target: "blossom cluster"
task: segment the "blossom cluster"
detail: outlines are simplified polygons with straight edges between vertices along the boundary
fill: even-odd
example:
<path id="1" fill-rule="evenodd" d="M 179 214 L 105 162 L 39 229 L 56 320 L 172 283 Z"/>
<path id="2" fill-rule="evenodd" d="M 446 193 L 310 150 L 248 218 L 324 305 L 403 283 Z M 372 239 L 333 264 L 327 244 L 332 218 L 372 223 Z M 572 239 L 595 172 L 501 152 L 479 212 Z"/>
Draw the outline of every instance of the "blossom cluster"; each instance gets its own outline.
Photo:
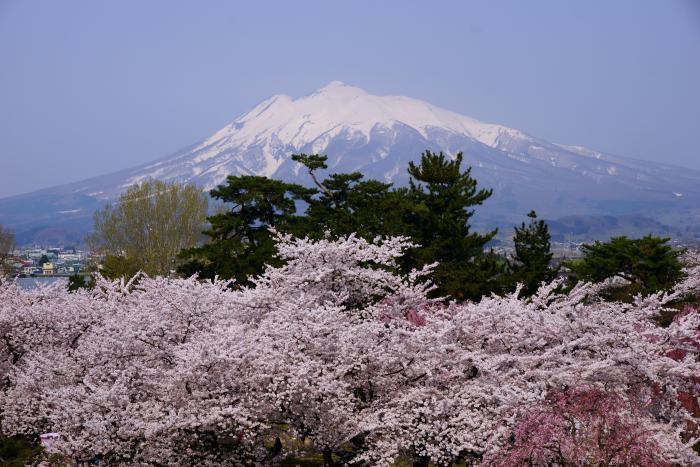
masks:
<path id="1" fill-rule="evenodd" d="M 405 276 L 397 273 L 396 261 L 411 242 L 401 237 L 368 242 L 354 236 L 316 241 L 277 234 L 278 251 L 285 265 L 269 268 L 248 287 L 238 287 L 229 281 L 137 276 L 130 281 L 108 281 L 100 277 L 94 290 L 70 293 L 58 286 L 23 290 L 9 280 L 0 284 L 0 432 L 5 435 L 59 433 L 51 448 L 78 462 L 99 458 L 106 464 L 167 465 L 235 465 L 267 463 L 312 446 L 328 460 L 351 464 L 385 465 L 403 457 L 443 464 L 462 459 L 497 465 L 527 463 L 692 464 L 700 461 L 690 447 L 696 440 L 696 422 L 686 401 L 699 393 L 700 313 L 690 308 L 665 328 L 653 321 L 678 295 L 700 292 L 700 268 L 691 263 L 679 291 L 640 297 L 630 304 L 599 300 L 600 285 L 582 284 L 563 294 L 559 282 L 544 284 L 532 299 L 490 296 L 477 303 L 448 303 L 428 298 L 430 267 Z"/>

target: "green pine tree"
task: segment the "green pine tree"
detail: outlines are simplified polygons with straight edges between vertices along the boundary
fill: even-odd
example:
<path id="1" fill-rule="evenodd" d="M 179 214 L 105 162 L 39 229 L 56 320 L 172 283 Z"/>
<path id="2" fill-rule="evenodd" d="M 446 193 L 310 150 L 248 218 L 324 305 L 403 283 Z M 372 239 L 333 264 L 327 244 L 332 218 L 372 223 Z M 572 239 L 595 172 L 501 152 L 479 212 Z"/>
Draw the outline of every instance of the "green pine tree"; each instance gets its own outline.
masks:
<path id="1" fill-rule="evenodd" d="M 263 271 L 266 264 L 277 264 L 274 243 L 268 228 L 274 227 L 281 231 L 304 235 L 304 218 L 297 215 L 297 201 L 309 201 L 316 190 L 259 176 L 229 176 L 226 183 L 211 191 L 212 197 L 227 203 L 227 210 L 207 218 L 211 227 L 203 233 L 210 238 L 203 246 L 183 250 L 179 257 L 185 261 L 178 269 L 179 273 L 188 276 L 195 273 L 204 278 L 212 278 L 217 275 L 221 278 L 233 278 L 240 284 L 250 284 L 249 278 L 258 275 Z"/>
<path id="2" fill-rule="evenodd" d="M 403 266 L 408 269 L 438 262 L 434 275 L 435 282 L 438 287 L 436 295 L 447 296 L 459 300 L 476 300 L 493 291 L 499 281 L 498 277 L 505 273 L 505 263 L 493 255 L 484 255 L 484 247 L 496 235 L 497 229 L 482 235 L 471 231 L 470 220 L 474 213 L 473 207 L 483 204 L 492 194 L 492 190 L 477 189 L 477 181 L 471 177 L 471 168 L 462 171 L 463 156 L 460 152 L 453 161 L 441 153 L 437 154 L 427 151 L 422 154 L 420 164 L 409 163 L 410 186 L 407 193 L 408 199 L 404 220 L 407 226 L 407 233 L 420 247 L 412 249 L 404 258 Z"/>
<path id="3" fill-rule="evenodd" d="M 580 281 L 600 282 L 608 278 L 617 277 L 624 279 L 630 283 L 621 289 L 615 298 L 624 299 L 638 293 L 647 294 L 670 289 L 683 276 L 682 267 L 679 258 L 681 252 L 668 245 L 669 238 L 661 238 L 649 235 L 638 239 L 631 239 L 624 236 L 611 238 L 608 242 L 597 242 L 582 246 L 583 258 L 567 262 L 566 266 L 571 270 L 571 277 L 573 281 Z"/>
<path id="4" fill-rule="evenodd" d="M 549 282 L 556 277 L 557 269 L 550 267 L 553 255 L 551 251 L 551 237 L 546 223 L 542 219 L 538 220 L 534 210 L 527 214 L 530 220 L 529 224 L 522 223 L 520 227 L 515 227 L 514 243 L 515 249 L 511 264 L 512 284 L 519 283 L 523 285 L 521 295 L 528 296 L 534 294 L 543 282 Z"/>
<path id="5" fill-rule="evenodd" d="M 401 235 L 404 230 L 401 224 L 401 207 L 406 198 L 406 190 L 392 190 L 392 184 L 373 180 L 363 180 L 363 175 L 358 172 L 346 174 L 332 174 L 322 181 L 317 178 L 315 170 L 326 169 L 327 156 L 299 154 L 292 156 L 292 159 L 304 165 L 318 188 L 318 193 L 310 201 L 305 214 L 308 225 L 308 234 L 313 237 L 318 237 L 329 231 L 335 235 L 348 235 L 353 233 L 370 241 L 378 236 Z"/>
<path id="6" fill-rule="evenodd" d="M 210 238 L 205 245 L 183 251 L 180 256 L 185 262 L 177 270 L 184 275 L 196 273 L 205 278 L 215 277 L 234 278 L 241 283 L 248 283 L 247 277 L 261 273 L 265 264 L 276 264 L 274 245 L 267 230 L 269 226 L 299 236 L 319 237 L 330 231 L 334 235 L 355 234 L 369 240 L 378 236 L 401 235 L 410 237 L 419 246 L 407 252 L 400 265 L 405 271 L 438 261 L 434 276 L 438 289 L 434 294 L 460 300 L 477 299 L 488 293 L 504 291 L 508 263 L 504 258 L 484 251 L 485 246 L 496 234 L 496 230 L 483 234 L 471 232 L 470 220 L 474 213 L 473 207 L 481 204 L 491 196 L 491 190 L 478 189 L 469 169 L 462 171 L 462 155 L 458 154 L 455 160 L 428 151 L 423 154 L 420 163 L 409 165 L 410 187 L 396 189 L 391 184 L 373 180 L 364 180 L 360 173 L 332 174 L 321 181 L 316 172 L 327 168 L 327 157 L 322 155 L 295 154 L 292 159 L 306 167 L 317 189 L 311 189 L 262 177 L 245 176 L 228 178 L 228 183 L 212 191 L 212 196 L 233 206 L 225 212 L 209 217 L 211 228 L 204 233 Z M 302 205 L 307 207 L 303 215 L 296 212 Z"/>

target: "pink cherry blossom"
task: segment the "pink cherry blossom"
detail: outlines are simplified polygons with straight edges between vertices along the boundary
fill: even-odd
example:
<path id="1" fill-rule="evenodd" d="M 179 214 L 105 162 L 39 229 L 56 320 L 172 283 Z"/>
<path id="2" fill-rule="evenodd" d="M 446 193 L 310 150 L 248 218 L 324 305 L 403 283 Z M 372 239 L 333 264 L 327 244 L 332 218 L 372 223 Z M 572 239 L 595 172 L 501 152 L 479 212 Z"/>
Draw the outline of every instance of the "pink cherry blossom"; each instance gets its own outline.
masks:
<path id="1" fill-rule="evenodd" d="M 561 458 L 574 463 L 607 458 L 607 450 L 593 447 L 593 440 L 602 438 L 621 453 L 610 462 L 689 464 L 700 462 L 690 447 L 696 441 L 695 420 L 685 399 L 698 394 L 700 314 L 689 308 L 664 329 L 653 320 L 673 299 L 700 292 L 700 262 L 690 262 L 678 290 L 636 299 L 632 304 L 606 302 L 597 297 L 606 284 L 580 284 L 567 294 L 559 292 L 558 283 L 545 284 L 531 300 L 512 295 L 487 297 L 478 303 L 445 303 L 428 297 L 431 266 L 404 276 L 396 272 L 396 260 L 410 244 L 405 238 L 378 239 L 371 243 L 354 236 L 316 241 L 276 234 L 282 267 L 270 267 L 247 288 L 230 287 L 230 282 L 139 276 L 128 282 L 98 278 L 96 290 L 71 293 L 57 286 L 24 291 L 8 280 L 0 283 L 0 431 L 3 435 L 59 433 L 51 448 L 76 461 L 99 458 L 106 464 L 179 465 L 218 465 L 265 464 L 304 449 L 343 456 L 343 462 L 387 465 L 401 458 L 427 459 L 443 465 L 459 458 L 498 463 L 531 459 L 555 462 L 550 446 L 560 446 Z M 565 424 L 579 421 L 585 429 L 572 436 Z M 644 446 L 633 443 L 630 433 L 646 441 Z M 616 427 L 618 437 L 605 431 L 608 425 Z"/>

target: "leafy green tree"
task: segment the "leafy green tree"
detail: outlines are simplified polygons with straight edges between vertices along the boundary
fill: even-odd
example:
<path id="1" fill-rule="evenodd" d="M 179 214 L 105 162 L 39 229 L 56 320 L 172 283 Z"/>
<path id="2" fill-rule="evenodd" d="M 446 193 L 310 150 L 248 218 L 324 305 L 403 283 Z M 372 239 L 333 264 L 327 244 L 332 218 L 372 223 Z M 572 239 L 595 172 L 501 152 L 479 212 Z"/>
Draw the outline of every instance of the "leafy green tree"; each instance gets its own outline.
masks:
<path id="1" fill-rule="evenodd" d="M 151 180 L 129 188 L 114 205 L 108 205 L 94 213 L 94 232 L 87 239 L 92 251 L 111 258 L 111 263 L 108 268 L 115 274 L 136 269 L 151 275 L 167 275 L 176 268 L 178 261 L 177 255 L 182 249 L 195 246 L 199 242 L 207 211 L 208 199 L 201 189 L 193 185 L 172 184 L 156 180 Z"/>
<path id="2" fill-rule="evenodd" d="M 481 298 L 495 293 L 500 295 L 509 291 L 511 282 L 508 259 L 492 251 L 487 251 L 466 261 L 450 261 L 449 268 L 437 267 L 433 279 L 439 287 L 432 295 L 456 299 L 460 301 L 467 300 L 477 301 Z"/>
<path id="3" fill-rule="evenodd" d="M 69 277 L 67 287 L 68 291 L 76 291 L 80 289 L 85 289 L 92 290 L 95 286 L 95 278 L 92 276 L 86 276 L 82 274 L 74 274 Z"/>
<path id="4" fill-rule="evenodd" d="M 326 230 L 338 235 L 354 233 L 367 239 L 382 235 L 404 235 L 410 237 L 421 246 L 409 252 L 403 260 L 403 268 L 408 269 L 436 262 L 440 263 L 433 276 L 440 288 L 436 293 L 459 299 L 471 298 L 476 299 L 486 294 L 502 290 L 508 263 L 494 254 L 484 254 L 484 246 L 497 232 L 481 235 L 470 232 L 469 220 L 474 213 L 468 208 L 480 204 L 491 195 L 491 190 L 477 190 L 476 181 L 471 178 L 469 169 L 461 171 L 462 154 L 453 161 L 443 155 L 425 152 L 419 165 L 409 164 L 409 173 L 412 177 L 410 188 L 393 188 L 391 184 L 372 180 L 363 181 L 360 173 L 333 174 L 321 182 L 315 175 L 316 170 L 327 168 L 326 156 L 299 154 L 291 157 L 305 166 L 318 189 L 318 195 L 312 199 L 306 213 L 310 234 L 319 234 Z"/>
<path id="5" fill-rule="evenodd" d="M 114 279 L 125 278 L 129 279 L 133 277 L 142 270 L 141 265 L 137 260 L 121 255 L 110 255 L 105 256 L 99 266 L 99 273 L 109 279 Z"/>
<path id="6" fill-rule="evenodd" d="M 553 255 L 551 251 L 551 237 L 546 223 L 542 219 L 538 220 L 534 210 L 527 215 L 530 220 L 528 224 L 522 223 L 520 227 L 515 227 L 514 243 L 515 249 L 511 265 L 511 271 L 513 284 L 519 283 L 523 285 L 522 294 L 527 297 L 536 292 L 542 282 L 549 282 L 556 277 L 557 269 L 550 267 Z"/>
<path id="7" fill-rule="evenodd" d="M 42 255 L 38 262 L 38 265 L 41 266 L 46 263 L 50 262 L 50 260 L 46 254 Z"/>
<path id="8" fill-rule="evenodd" d="M 375 180 L 363 180 L 363 175 L 358 172 L 347 174 L 332 174 L 322 182 L 316 177 L 315 170 L 326 169 L 327 156 L 299 154 L 291 158 L 305 166 L 318 189 L 317 195 L 308 200 L 308 207 L 305 213 L 307 233 L 312 237 L 317 237 L 328 231 L 336 235 L 348 235 L 352 233 L 369 240 L 378 236 L 399 235 L 405 231 L 401 221 L 401 207 L 406 201 L 406 190 L 394 190 L 391 183 L 385 183 Z"/>
<path id="9" fill-rule="evenodd" d="M 499 281 L 495 278 L 505 273 L 505 263 L 492 255 L 484 255 L 484 247 L 496 235 L 497 229 L 482 235 L 471 231 L 470 220 L 474 213 L 473 207 L 483 204 L 492 194 L 491 189 L 478 189 L 476 180 L 471 177 L 471 167 L 463 171 L 461 166 L 463 159 L 462 153 L 458 153 L 454 160 L 450 160 L 442 152 L 438 154 L 427 151 L 422 154 L 420 164 L 409 163 L 410 186 L 407 194 L 408 198 L 404 220 L 407 226 L 407 234 L 421 247 L 412 249 L 404 258 L 404 267 L 410 268 L 438 262 L 434 277 L 437 287 L 436 295 L 447 295 L 458 300 L 475 300 L 491 292 Z"/>
<path id="10" fill-rule="evenodd" d="M 360 173 L 334 174 L 322 181 L 317 178 L 315 171 L 326 168 L 327 156 L 299 154 L 291 157 L 306 167 L 317 189 L 257 176 L 228 176 L 227 183 L 211 191 L 211 196 L 223 203 L 224 210 L 208 218 L 211 227 L 203 233 L 209 238 L 204 245 L 183 250 L 179 257 L 184 261 L 177 270 L 182 275 L 198 274 L 204 278 L 235 278 L 238 283 L 249 284 L 248 277 L 261 274 L 266 264 L 278 264 L 275 254 L 275 248 L 269 231 L 270 227 L 299 236 L 320 237 L 327 232 L 337 235 L 347 235 L 351 233 L 370 239 L 380 235 L 401 234 L 397 227 L 398 215 L 390 215 L 400 196 L 391 190 L 391 185 L 373 180 L 364 181 Z M 304 213 L 298 212 L 305 207 Z"/>
<path id="11" fill-rule="evenodd" d="M 189 276 L 196 273 L 205 278 L 212 278 L 217 275 L 222 278 L 234 278 L 238 283 L 249 284 L 248 277 L 260 274 L 266 264 L 276 264 L 275 251 L 269 228 L 274 227 L 282 231 L 297 234 L 304 234 L 304 219 L 296 214 L 298 202 L 309 201 L 316 190 L 259 176 L 228 176 L 226 185 L 222 185 L 211 191 L 211 196 L 226 203 L 227 209 L 208 218 L 211 227 L 203 233 L 210 238 L 204 245 L 183 250 L 179 255 L 183 262 L 178 269 L 178 273 Z"/>
<path id="12" fill-rule="evenodd" d="M 609 278 L 617 277 L 627 280 L 630 284 L 626 289 L 629 294 L 641 293 L 646 294 L 669 289 L 682 277 L 682 266 L 679 260 L 681 252 L 668 244 L 669 238 L 661 238 L 649 235 L 638 239 L 631 239 L 624 236 L 611 238 L 608 242 L 597 242 L 582 246 L 583 256 L 580 260 L 568 262 L 567 266 L 572 272 L 572 279 L 586 281 L 599 282 Z"/>
<path id="13" fill-rule="evenodd" d="M 15 237 L 13 233 L 9 230 L 0 225 L 0 275 L 6 274 L 11 271 L 7 263 L 11 253 L 14 248 L 15 242 Z"/>
<path id="14" fill-rule="evenodd" d="M 316 172 L 327 168 L 327 157 L 319 154 L 296 154 L 291 158 L 307 168 L 316 190 L 263 177 L 245 176 L 232 176 L 221 186 L 211 192 L 213 197 L 233 207 L 210 218 L 211 228 L 204 233 L 210 238 L 204 246 L 184 250 L 180 256 L 184 261 L 177 271 L 185 275 L 197 273 L 202 277 L 234 278 L 245 285 L 249 276 L 261 273 L 265 264 L 277 264 L 274 247 L 268 230 L 270 226 L 298 236 L 320 237 L 328 232 L 334 235 L 347 235 L 353 233 L 370 240 L 378 236 L 401 235 L 410 237 L 420 246 L 408 251 L 401 266 L 406 270 L 439 261 L 434 277 L 439 288 L 435 295 L 447 295 L 458 300 L 477 299 L 486 294 L 502 291 L 508 264 L 506 260 L 492 253 L 484 254 L 484 246 L 495 236 L 496 230 L 483 235 L 471 232 L 469 222 L 474 213 L 471 208 L 481 204 L 491 196 L 491 190 L 478 189 L 469 169 L 461 171 L 462 155 L 458 154 L 455 160 L 428 151 L 422 155 L 420 164 L 409 164 L 410 188 L 394 188 L 391 184 L 373 180 L 364 180 L 360 173 L 332 174 L 321 181 Z M 304 213 L 297 212 L 305 206 Z"/>
<path id="15" fill-rule="evenodd" d="M 33 443 L 26 439 L 19 437 L 0 437 L 0 465 L 7 467 L 23 467 L 27 465 L 36 465 L 41 454 L 42 450 L 38 443 Z"/>

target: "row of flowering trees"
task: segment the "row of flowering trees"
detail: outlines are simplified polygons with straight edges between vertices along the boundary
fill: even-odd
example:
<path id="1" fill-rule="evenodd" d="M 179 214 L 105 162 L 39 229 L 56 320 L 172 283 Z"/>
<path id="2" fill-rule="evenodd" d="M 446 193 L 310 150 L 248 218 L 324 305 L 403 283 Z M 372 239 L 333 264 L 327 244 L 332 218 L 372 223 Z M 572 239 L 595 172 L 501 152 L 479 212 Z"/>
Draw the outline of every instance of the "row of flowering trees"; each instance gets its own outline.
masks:
<path id="1" fill-rule="evenodd" d="M 270 267 L 248 287 L 231 287 L 229 282 L 139 276 L 130 282 L 99 279 L 94 290 L 73 292 L 51 287 L 26 291 L 5 280 L 0 287 L 0 430 L 3 435 L 36 436 L 50 431 L 61 434 L 51 449 L 77 461 L 98 459 L 107 464 L 166 465 L 265 465 L 313 448 L 327 464 L 387 465 L 399 459 L 446 465 L 459 459 L 491 465 L 552 464 L 636 465 L 692 464 L 700 460 L 690 447 L 696 442 L 695 396 L 699 393 L 700 314 L 690 308 L 664 328 L 652 319 L 679 296 L 700 291 L 700 267 L 692 263 L 675 292 L 651 295 L 630 304 L 605 302 L 597 298 L 604 285 L 580 284 L 566 294 L 558 293 L 558 282 L 545 285 L 528 301 L 515 294 L 450 305 L 428 298 L 430 266 L 402 277 L 394 272 L 397 259 L 410 244 L 404 237 L 368 242 L 355 236 L 314 241 L 275 234 L 282 267 Z"/>

